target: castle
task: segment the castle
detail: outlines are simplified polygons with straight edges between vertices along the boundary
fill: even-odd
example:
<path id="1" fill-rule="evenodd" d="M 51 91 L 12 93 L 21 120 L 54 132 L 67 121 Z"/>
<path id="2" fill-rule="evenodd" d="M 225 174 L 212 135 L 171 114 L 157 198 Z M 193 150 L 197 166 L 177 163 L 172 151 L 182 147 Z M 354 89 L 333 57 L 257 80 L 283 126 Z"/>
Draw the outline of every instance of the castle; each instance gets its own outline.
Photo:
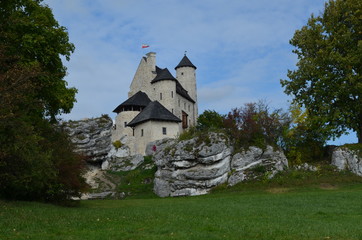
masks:
<path id="1" fill-rule="evenodd" d="M 112 133 L 112 141 L 120 140 L 130 148 L 131 154 L 145 154 L 146 145 L 150 142 L 165 138 L 174 138 L 187 129 L 196 124 L 198 113 L 196 82 L 196 68 L 185 54 L 179 64 L 175 67 L 176 73 L 176 79 L 167 68 L 162 69 L 156 66 L 156 53 L 151 52 L 142 58 L 132 81 L 128 95 L 128 99 L 116 107 L 113 112 L 117 113 L 114 129 Z"/>

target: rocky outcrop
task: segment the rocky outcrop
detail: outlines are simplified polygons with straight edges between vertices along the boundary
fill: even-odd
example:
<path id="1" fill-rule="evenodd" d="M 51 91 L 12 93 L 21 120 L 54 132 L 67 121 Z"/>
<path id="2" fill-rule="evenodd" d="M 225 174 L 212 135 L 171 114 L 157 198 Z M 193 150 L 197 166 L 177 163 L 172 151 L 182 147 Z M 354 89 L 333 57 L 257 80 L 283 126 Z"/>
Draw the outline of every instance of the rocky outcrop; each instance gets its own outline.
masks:
<path id="1" fill-rule="evenodd" d="M 360 150 L 352 150 L 346 147 L 339 147 L 335 148 L 332 154 L 332 157 L 331 164 L 335 166 L 340 170 L 347 170 L 352 172 L 357 175 L 362 176 L 362 158 L 360 154 Z"/>
<path id="2" fill-rule="evenodd" d="M 102 170 L 123 171 L 130 171 L 135 169 L 139 166 L 144 162 L 144 157 L 140 154 L 130 156 L 130 155 L 120 157 L 116 155 L 112 155 L 108 157 L 106 161 L 103 162 L 101 166 Z"/>
<path id="3" fill-rule="evenodd" d="M 267 146 L 265 150 L 255 147 L 249 147 L 248 149 L 234 155 L 231 162 L 231 167 L 232 171 L 231 175 L 228 180 L 228 185 L 232 186 L 242 181 L 247 180 L 254 179 L 260 177 L 272 178 L 275 174 L 288 168 L 288 162 L 283 152 L 279 151 L 275 151 L 271 146 Z"/>
<path id="4" fill-rule="evenodd" d="M 111 130 L 113 123 L 111 118 L 107 115 L 104 115 L 98 118 L 93 118 L 76 121 L 68 121 L 63 123 L 64 128 L 68 133 L 72 142 L 76 145 L 76 152 L 80 153 L 86 157 L 87 162 L 94 163 L 102 163 L 107 157 L 112 145 L 111 142 Z"/>
<path id="5" fill-rule="evenodd" d="M 228 143 L 228 139 L 223 134 L 212 133 L 202 138 L 195 138 L 188 140 L 181 141 L 173 140 L 161 140 L 149 144 L 147 148 L 152 155 L 158 169 L 155 175 L 154 190 L 157 195 L 162 197 L 173 196 L 185 196 L 206 194 L 215 186 L 226 183 L 230 185 L 234 185 L 239 182 L 248 179 L 255 178 L 261 174 L 273 177 L 275 173 L 282 170 L 288 166 L 286 158 L 282 152 L 275 151 L 269 146 L 264 152 L 261 148 L 251 147 L 247 150 L 232 156 L 233 150 Z M 253 169 L 258 169 L 258 171 L 253 171 Z"/>

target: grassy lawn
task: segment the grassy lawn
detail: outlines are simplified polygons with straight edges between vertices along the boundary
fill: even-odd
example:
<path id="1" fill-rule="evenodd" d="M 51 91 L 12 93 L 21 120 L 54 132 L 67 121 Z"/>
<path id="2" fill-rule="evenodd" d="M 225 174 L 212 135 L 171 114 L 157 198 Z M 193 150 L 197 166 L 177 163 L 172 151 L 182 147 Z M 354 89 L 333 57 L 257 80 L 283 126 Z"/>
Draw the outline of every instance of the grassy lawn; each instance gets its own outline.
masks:
<path id="1" fill-rule="evenodd" d="M 67 208 L 47 204 L 24 202 L 0 202 L 0 239 L 105 239 L 362 239 L 362 184 L 357 184 L 337 189 L 306 189 L 290 191 L 257 191 L 218 193 L 206 196 L 162 199 L 99 200 L 95 201 L 82 201 L 79 207 Z"/>
<path id="2" fill-rule="evenodd" d="M 194 197 L 166 198 L 162 199 L 150 194 L 140 194 L 124 200 L 101 200 L 81 201 L 78 207 L 64 207 L 32 202 L 14 202 L 0 201 L 0 240 L 15 239 L 50 239 L 85 239 L 89 240 L 114 239 L 269 239 L 362 239 L 362 179 L 349 173 L 336 173 L 332 168 L 316 172 L 306 172 L 292 171 L 276 176 L 273 180 L 252 181 L 240 184 L 230 188 L 224 186 L 217 189 L 210 195 Z"/>

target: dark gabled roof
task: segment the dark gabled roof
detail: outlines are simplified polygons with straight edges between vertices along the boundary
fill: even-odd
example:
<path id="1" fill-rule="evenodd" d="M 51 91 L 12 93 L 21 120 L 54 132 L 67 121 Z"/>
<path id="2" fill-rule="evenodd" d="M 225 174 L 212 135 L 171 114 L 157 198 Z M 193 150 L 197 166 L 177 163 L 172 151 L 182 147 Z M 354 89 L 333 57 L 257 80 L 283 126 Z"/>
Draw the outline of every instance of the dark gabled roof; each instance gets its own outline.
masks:
<path id="1" fill-rule="evenodd" d="M 131 97 L 125 101 L 113 110 L 113 112 L 118 113 L 122 111 L 120 110 L 124 107 L 128 107 L 132 106 L 137 107 L 146 107 L 151 101 L 147 95 L 147 94 L 141 91 L 139 91 Z"/>
<path id="2" fill-rule="evenodd" d="M 181 61 L 180 62 L 175 68 L 175 71 L 177 68 L 184 67 L 191 67 L 195 69 L 196 69 L 198 68 L 194 65 L 192 63 L 185 54 Z"/>
<path id="3" fill-rule="evenodd" d="M 163 69 L 157 66 L 156 67 L 156 73 L 159 74 L 160 74 Z"/>
<path id="4" fill-rule="evenodd" d="M 187 89 L 186 91 L 179 82 L 180 81 L 176 81 L 176 93 L 177 93 L 186 99 L 194 103 L 196 102 L 189 96 Z"/>
<path id="5" fill-rule="evenodd" d="M 127 126 L 134 127 L 137 125 L 150 120 L 163 121 L 176 122 L 180 122 L 182 121 L 163 106 L 157 101 L 153 101 L 148 104 L 146 108 L 137 115 L 131 122 L 127 124 Z"/>
<path id="6" fill-rule="evenodd" d="M 162 69 L 158 68 L 156 68 L 157 76 L 150 82 L 153 83 L 164 80 L 168 80 L 177 81 L 176 78 L 174 78 L 167 68 Z"/>

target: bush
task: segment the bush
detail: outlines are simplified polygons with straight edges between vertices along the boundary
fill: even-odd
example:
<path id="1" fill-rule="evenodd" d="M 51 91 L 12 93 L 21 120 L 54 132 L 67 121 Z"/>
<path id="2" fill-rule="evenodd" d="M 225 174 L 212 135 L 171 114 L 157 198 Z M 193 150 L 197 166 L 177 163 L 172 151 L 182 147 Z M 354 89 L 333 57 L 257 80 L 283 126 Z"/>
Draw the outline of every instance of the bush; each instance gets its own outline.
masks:
<path id="1" fill-rule="evenodd" d="M 123 145 L 120 140 L 116 140 L 116 141 L 112 143 L 115 148 L 118 149 L 122 147 Z"/>

